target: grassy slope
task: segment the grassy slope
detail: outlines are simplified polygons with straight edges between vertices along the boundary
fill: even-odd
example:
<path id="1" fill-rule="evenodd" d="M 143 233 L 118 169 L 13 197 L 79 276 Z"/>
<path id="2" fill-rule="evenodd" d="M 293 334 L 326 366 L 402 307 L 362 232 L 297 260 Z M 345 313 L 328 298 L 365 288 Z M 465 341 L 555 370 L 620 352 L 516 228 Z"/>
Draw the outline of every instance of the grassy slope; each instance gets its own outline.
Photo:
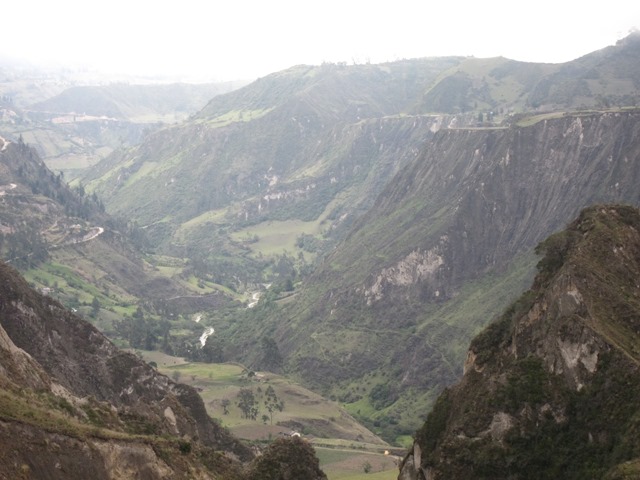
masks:
<path id="1" fill-rule="evenodd" d="M 394 480 L 398 477 L 397 457 L 381 454 L 365 452 L 358 453 L 351 450 L 329 449 L 322 447 L 315 447 L 316 453 L 320 461 L 320 466 L 327 475 L 329 480 Z M 369 471 L 365 474 L 365 467 Z"/>
<path id="2" fill-rule="evenodd" d="M 345 189 L 354 181 L 362 183 L 366 189 L 376 184 L 374 179 L 363 177 L 354 179 L 351 171 L 369 169 L 370 146 L 358 146 L 361 126 L 355 126 L 359 119 L 397 113 L 399 105 L 411 103 L 419 84 L 403 83 L 396 75 L 401 72 L 419 78 L 430 78 L 440 67 L 437 62 L 407 62 L 383 67 L 370 66 L 350 69 L 336 66 L 296 68 L 267 77 L 246 88 L 215 99 L 189 124 L 163 132 L 150 139 L 141 149 L 129 152 L 100 166 L 101 174 L 86 179 L 90 187 L 106 197 L 112 211 L 124 211 L 145 225 L 160 225 L 169 232 L 177 231 L 172 242 L 182 245 L 203 245 L 211 228 L 238 229 L 239 219 L 249 213 L 249 221 L 302 219 L 315 222 L 337 192 Z M 258 215 L 253 211 L 264 192 L 254 187 L 273 175 L 279 179 L 269 190 L 289 192 L 307 188 L 312 181 L 318 185 L 309 191 L 310 199 L 296 200 L 299 206 L 290 206 L 291 201 L 280 202 Z M 363 194 L 354 191 L 349 199 L 343 199 L 341 205 L 358 204 Z M 390 144 L 383 131 L 373 143 Z M 231 187 L 235 190 L 233 200 L 226 197 Z M 158 192 L 164 197 L 149 201 Z M 345 161 L 345 156 L 354 155 L 354 160 Z M 412 124 L 415 120 L 407 119 L 404 124 Z M 147 157 L 156 159 L 152 166 Z M 300 125 L 292 129 L 291 121 Z M 244 185 L 246 179 L 252 186 Z"/>
<path id="3" fill-rule="evenodd" d="M 292 427 L 276 426 L 277 422 L 295 422 L 304 426 L 305 435 L 314 445 L 322 468 L 331 480 L 352 480 L 369 479 L 390 480 L 397 477 L 397 456 L 383 454 L 389 447 L 353 421 L 335 402 L 331 402 L 283 377 L 266 372 L 259 372 L 256 379 L 247 378 L 244 368 L 235 364 L 210 364 L 188 363 L 181 359 L 154 352 L 138 352 L 148 361 L 156 362 L 160 371 L 182 382 L 198 388 L 210 415 L 238 437 L 253 441 L 265 441 L 278 436 L 280 432 L 289 432 Z M 241 418 L 241 413 L 234 401 L 240 388 L 252 388 L 256 394 L 258 386 L 264 391 L 270 384 L 280 399 L 285 401 L 284 412 L 274 412 L 274 425 Z M 230 399 L 229 414 L 223 415 L 221 404 L 222 399 Z M 363 473 L 367 462 L 371 466 L 370 473 Z M 259 417 L 265 412 L 262 408 Z M 354 439 L 359 435 L 363 436 L 359 439 Z"/>
<path id="4" fill-rule="evenodd" d="M 193 363 L 163 366 L 162 362 L 158 364 L 161 371 L 173 377 L 179 376 L 181 381 L 201 389 L 201 395 L 210 414 L 233 432 L 243 438 L 265 440 L 279 431 L 290 431 L 291 427 L 276 427 L 277 422 L 296 422 L 303 425 L 306 432 L 322 441 L 324 437 L 331 438 L 343 438 L 350 441 L 355 445 L 362 444 L 377 445 L 384 448 L 386 444 L 359 425 L 337 405 L 281 376 L 265 372 L 258 372 L 254 379 L 248 378 L 243 367 L 233 364 L 209 364 Z M 242 418 L 240 409 L 236 406 L 236 396 L 241 388 L 251 388 L 257 396 L 259 387 L 264 392 L 268 386 L 272 386 L 279 398 L 285 402 L 285 409 L 281 412 L 274 412 L 274 425 L 264 425 L 260 418 L 266 411 L 262 407 L 257 421 Z M 223 415 L 221 404 L 222 399 L 227 399 L 231 402 L 228 415 Z"/>

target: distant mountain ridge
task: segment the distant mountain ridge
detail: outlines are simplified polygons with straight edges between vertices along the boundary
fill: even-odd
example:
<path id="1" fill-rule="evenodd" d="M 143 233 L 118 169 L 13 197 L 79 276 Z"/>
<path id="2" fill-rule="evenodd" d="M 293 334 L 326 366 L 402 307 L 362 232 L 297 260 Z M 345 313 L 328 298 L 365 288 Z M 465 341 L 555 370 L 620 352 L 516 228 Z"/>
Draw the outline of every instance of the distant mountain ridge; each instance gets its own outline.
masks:
<path id="1" fill-rule="evenodd" d="M 30 105 L 30 110 L 61 115 L 70 114 L 109 117 L 120 120 L 139 121 L 146 118 L 169 116 L 181 119 L 199 110 L 214 96 L 228 92 L 238 87 L 239 82 L 227 82 L 223 83 L 201 84 L 194 85 L 186 84 L 152 85 L 113 84 L 105 86 L 74 86 L 49 99 Z"/>
<path id="2" fill-rule="evenodd" d="M 21 135 L 27 143 L 33 145 L 51 169 L 64 172 L 69 180 L 77 177 L 81 171 L 106 156 L 114 150 L 139 143 L 146 133 L 157 129 L 163 124 L 173 124 L 184 120 L 202 108 L 214 96 L 231 91 L 246 83 L 239 81 L 197 84 L 176 83 L 170 84 L 142 84 L 119 82 L 104 84 L 108 79 L 85 77 L 79 72 L 52 72 L 14 70 L 10 67 L 4 70 L 0 60 L 0 132 L 16 141 Z"/>
<path id="3" fill-rule="evenodd" d="M 640 48 L 640 37 L 633 34 L 617 45 L 564 64 L 529 64 L 500 58 L 486 59 L 455 57 L 409 60 L 377 65 L 346 65 L 299 66 L 270 75 L 238 90 L 212 99 L 192 120 L 149 136 L 141 146 L 118 152 L 97 166 L 83 180 L 90 190 L 98 193 L 111 211 L 129 216 L 148 227 L 154 242 L 168 252 L 177 246 L 199 245 L 210 230 L 232 230 L 267 220 L 314 220 L 324 213 L 330 220 L 329 231 L 347 232 L 338 219 L 358 217 L 368 209 L 388 179 L 411 160 L 437 130 L 444 127 L 491 126 L 515 120 L 512 115 L 533 110 L 568 110 L 636 105 L 640 90 L 640 72 L 635 70 Z"/>

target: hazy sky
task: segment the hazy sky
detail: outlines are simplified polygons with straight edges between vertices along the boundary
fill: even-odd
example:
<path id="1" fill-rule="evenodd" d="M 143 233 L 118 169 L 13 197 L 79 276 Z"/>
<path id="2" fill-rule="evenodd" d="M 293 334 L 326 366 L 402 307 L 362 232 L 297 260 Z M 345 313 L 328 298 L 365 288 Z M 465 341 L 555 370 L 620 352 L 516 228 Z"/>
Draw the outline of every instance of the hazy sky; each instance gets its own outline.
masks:
<path id="1" fill-rule="evenodd" d="M 635 28 L 640 28 L 640 1 L 634 0 L 533 0 L 529 1 L 369 0 L 262 0 L 186 0 L 176 1 L 154 0 L 16 0 L 3 3 L 0 16 L 0 53 L 36 61 L 82 64 L 106 71 L 139 74 L 172 74 L 184 78 L 202 76 L 218 80 L 254 78 L 301 63 L 318 64 L 324 62 L 379 62 L 405 58 L 452 55 L 472 55 L 477 57 L 504 56 L 517 60 L 543 62 L 564 62 L 614 43 Z"/>

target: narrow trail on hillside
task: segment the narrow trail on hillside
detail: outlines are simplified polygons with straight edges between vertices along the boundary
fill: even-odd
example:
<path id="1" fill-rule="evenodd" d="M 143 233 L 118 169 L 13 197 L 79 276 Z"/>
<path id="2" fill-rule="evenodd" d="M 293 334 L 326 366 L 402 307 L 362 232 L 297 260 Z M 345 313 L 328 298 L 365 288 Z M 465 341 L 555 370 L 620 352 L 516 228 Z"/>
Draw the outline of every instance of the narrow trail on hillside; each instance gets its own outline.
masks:
<path id="1" fill-rule="evenodd" d="M 105 229 L 102 227 L 92 227 L 88 233 L 79 239 L 75 239 L 57 244 L 48 246 L 47 251 L 54 249 L 62 248 L 67 246 L 76 245 L 88 242 L 93 240 L 97 238 L 105 232 Z M 31 257 L 34 253 L 29 253 L 29 254 L 17 256 L 10 259 L 5 260 L 5 263 L 9 264 L 18 259 L 23 258 L 27 258 Z M 15 189 L 15 183 L 10 185 Z M 0 192 L 1 197 L 5 192 Z"/>

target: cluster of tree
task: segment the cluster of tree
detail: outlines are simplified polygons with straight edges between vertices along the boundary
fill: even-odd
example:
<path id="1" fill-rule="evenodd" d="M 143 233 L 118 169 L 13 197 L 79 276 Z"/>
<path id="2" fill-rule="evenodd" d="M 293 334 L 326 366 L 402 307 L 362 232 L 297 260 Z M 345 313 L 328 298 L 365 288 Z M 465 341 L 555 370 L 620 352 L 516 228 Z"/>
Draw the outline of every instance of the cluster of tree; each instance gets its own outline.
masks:
<path id="1" fill-rule="evenodd" d="M 280 438 L 271 443 L 260 456 L 255 459 L 250 466 L 247 475 L 247 480 L 277 480 L 294 479 L 317 480 L 327 480 L 326 474 L 320 468 L 318 459 L 312 446 L 306 441 L 296 437 L 291 438 Z"/>
<path id="2" fill-rule="evenodd" d="M 259 404 L 256 398 L 252 389 L 245 388 L 241 388 L 237 396 L 237 405 L 240 409 L 242 413 L 242 418 L 256 420 L 259 412 Z"/>
<path id="3" fill-rule="evenodd" d="M 4 259 L 18 268 L 27 268 L 38 265 L 48 259 L 48 244 L 36 226 L 25 223 L 20 226 L 20 228 L 9 234 L 2 234 L 0 231 L 0 251 Z"/>
<path id="4" fill-rule="evenodd" d="M 116 333 L 122 338 L 128 341 L 130 347 L 148 350 L 155 350 L 159 341 L 163 350 L 168 349 L 169 345 L 171 323 L 165 319 L 158 321 L 146 318 L 140 305 L 131 317 L 124 316 L 121 320 L 113 322 Z"/>
<path id="5" fill-rule="evenodd" d="M 285 408 L 284 401 L 280 400 L 272 386 L 270 384 L 264 392 L 258 386 L 257 396 L 251 388 L 243 388 L 238 392 L 236 405 L 240 408 L 242 414 L 242 418 L 254 420 L 257 420 L 261 410 L 261 402 L 266 412 L 260 417 L 263 423 L 269 422 L 273 425 L 273 416 L 276 411 L 282 412 Z M 227 412 L 227 405 L 223 405 L 224 412 Z"/>
<path id="6" fill-rule="evenodd" d="M 324 240 L 314 235 L 308 234 L 300 234 L 296 239 L 296 245 L 297 247 L 310 253 L 315 253 L 323 250 Z"/>
<path id="7" fill-rule="evenodd" d="M 235 291 L 247 288 L 249 285 L 259 283 L 263 281 L 263 273 L 268 266 L 268 262 L 263 260 L 245 259 L 242 261 L 233 260 L 230 254 L 226 254 L 224 247 L 218 252 L 220 256 L 208 256 L 202 253 L 203 249 L 196 247 L 188 249 L 185 256 L 189 259 L 182 275 L 188 276 L 193 275 L 199 279 L 223 285 Z M 218 241 L 221 243 L 225 242 L 222 238 L 206 239 L 209 243 Z"/>
<path id="8" fill-rule="evenodd" d="M 390 388 L 388 384 L 379 383 L 375 385 L 371 390 L 368 396 L 371 404 L 376 410 L 381 410 L 392 404 L 396 401 L 398 397 L 396 393 Z"/>
<path id="9" fill-rule="evenodd" d="M 222 340 L 219 336 L 213 335 L 207 338 L 204 346 L 196 345 L 196 348 L 191 348 L 187 357 L 189 360 L 207 363 L 220 363 L 224 361 L 224 344 Z"/>
<path id="10" fill-rule="evenodd" d="M 81 185 L 73 189 L 69 188 L 65 181 L 62 173 L 56 175 L 48 169 L 35 150 L 24 143 L 21 135 L 16 148 L 5 152 L 4 161 L 14 173 L 19 181 L 30 188 L 33 194 L 47 197 L 55 201 L 63 207 L 67 216 L 82 218 L 88 220 L 99 214 L 104 213 L 105 207 L 96 194 L 87 195 Z"/>
<path id="11" fill-rule="evenodd" d="M 125 315 L 119 320 L 113 320 L 114 334 L 127 342 L 131 348 L 147 350 L 159 350 L 170 355 L 180 356 L 192 361 L 208 363 L 220 363 L 225 361 L 224 346 L 223 340 L 216 335 L 209 336 L 203 346 L 199 339 L 196 335 L 196 329 L 201 332 L 202 326 L 194 323 L 187 326 L 193 331 L 192 336 L 175 336 L 171 334 L 171 329 L 176 324 L 161 314 L 159 319 L 156 315 L 146 314 L 142 306 L 138 306 L 136 310 L 131 316 Z M 96 318 L 102 306 L 98 298 L 94 297 L 91 306 L 90 316 Z"/>
<path id="12" fill-rule="evenodd" d="M 494 111 L 486 112 L 486 116 L 483 112 L 479 112 L 477 116 L 477 123 L 482 126 L 485 122 L 489 123 L 489 124 L 493 122 L 494 115 Z"/>

